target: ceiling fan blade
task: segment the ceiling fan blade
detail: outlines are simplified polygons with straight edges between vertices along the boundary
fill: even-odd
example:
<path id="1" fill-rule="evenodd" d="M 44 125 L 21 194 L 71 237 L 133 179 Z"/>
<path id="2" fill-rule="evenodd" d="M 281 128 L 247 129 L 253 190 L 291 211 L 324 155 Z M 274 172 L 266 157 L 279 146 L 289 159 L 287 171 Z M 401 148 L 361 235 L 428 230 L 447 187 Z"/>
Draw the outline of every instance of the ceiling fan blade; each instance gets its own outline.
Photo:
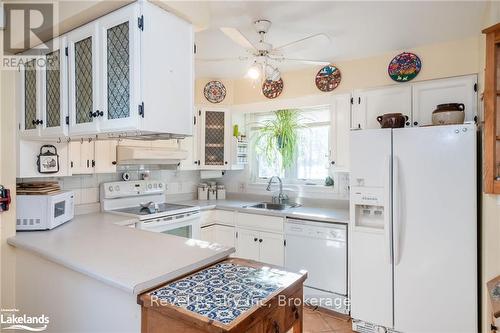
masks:
<path id="1" fill-rule="evenodd" d="M 281 50 L 288 47 L 313 39 L 320 38 L 325 38 L 329 41 L 330 41 L 330 37 L 323 33 L 320 33 L 305 37 L 298 40 L 282 45 L 274 49 L 277 50 Z"/>
<path id="2" fill-rule="evenodd" d="M 325 66 L 330 64 L 330 62 L 328 61 L 318 60 L 306 59 L 302 59 L 284 58 L 277 58 L 274 60 L 283 61 L 298 62 L 307 64 L 316 65 L 320 65 Z"/>
<path id="3" fill-rule="evenodd" d="M 226 58 L 195 58 L 195 61 L 208 62 L 219 62 L 236 61 L 244 61 L 249 59 L 249 57 L 245 57 L 241 56 L 240 57 Z"/>
<path id="4" fill-rule="evenodd" d="M 243 47 L 247 49 L 256 49 L 254 45 L 241 33 L 238 29 L 229 27 L 221 27 L 220 30 L 228 37 L 236 43 Z"/>

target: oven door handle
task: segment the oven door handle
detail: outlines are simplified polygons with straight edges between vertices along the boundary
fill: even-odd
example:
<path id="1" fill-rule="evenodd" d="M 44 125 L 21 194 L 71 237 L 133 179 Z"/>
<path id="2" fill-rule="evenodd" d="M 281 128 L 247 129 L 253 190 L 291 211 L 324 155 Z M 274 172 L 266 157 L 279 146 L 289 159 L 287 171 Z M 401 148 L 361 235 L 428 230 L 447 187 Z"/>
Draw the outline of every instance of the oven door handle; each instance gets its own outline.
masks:
<path id="1" fill-rule="evenodd" d="M 162 220 L 162 218 L 157 218 L 161 220 L 160 221 L 152 220 L 154 221 L 142 222 L 138 223 L 141 225 L 140 229 L 143 229 L 152 230 L 166 226 L 175 226 L 179 224 L 185 224 L 185 223 L 190 221 L 197 220 L 199 221 L 200 215 L 199 213 L 195 213 L 190 215 L 182 218 L 166 220 Z"/>

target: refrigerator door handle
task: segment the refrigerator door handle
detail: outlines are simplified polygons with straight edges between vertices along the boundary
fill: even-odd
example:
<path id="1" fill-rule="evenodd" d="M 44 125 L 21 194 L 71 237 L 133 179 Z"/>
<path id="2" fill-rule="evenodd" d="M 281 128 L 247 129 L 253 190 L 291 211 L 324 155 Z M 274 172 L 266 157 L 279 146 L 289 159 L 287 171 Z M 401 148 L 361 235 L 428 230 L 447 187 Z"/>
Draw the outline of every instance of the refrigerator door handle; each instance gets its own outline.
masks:
<path id="1" fill-rule="evenodd" d="M 400 260 L 400 229 L 401 209 L 400 211 L 401 200 L 399 184 L 399 175 L 400 171 L 398 158 L 394 155 L 393 162 L 393 237 L 394 265 L 398 264 Z"/>
<path id="2" fill-rule="evenodd" d="M 388 154 L 385 159 L 385 170 L 386 170 L 384 182 L 385 186 L 384 187 L 385 206 L 384 219 L 384 233 L 386 245 L 387 255 L 388 261 L 391 266 L 393 262 L 393 257 L 391 235 L 391 202 L 390 198 L 391 188 L 391 176 L 392 167 L 391 162 L 392 156 Z"/>

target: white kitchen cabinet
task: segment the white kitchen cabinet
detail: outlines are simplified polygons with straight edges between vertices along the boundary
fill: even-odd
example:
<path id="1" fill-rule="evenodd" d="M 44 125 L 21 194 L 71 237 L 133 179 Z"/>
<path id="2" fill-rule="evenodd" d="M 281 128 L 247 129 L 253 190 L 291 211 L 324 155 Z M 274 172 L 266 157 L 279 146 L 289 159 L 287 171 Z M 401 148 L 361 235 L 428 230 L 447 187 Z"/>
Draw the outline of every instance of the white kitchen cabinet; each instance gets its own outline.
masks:
<path id="1" fill-rule="evenodd" d="M 106 173 L 112 173 L 116 172 L 116 152 L 117 142 L 113 140 L 99 141 L 79 140 L 81 141 L 73 141 L 69 143 L 70 166 L 71 174 L 83 174 Z"/>
<path id="2" fill-rule="evenodd" d="M 70 136 L 98 133 L 99 117 L 103 111 L 100 109 L 99 92 L 101 88 L 99 76 L 98 35 L 98 22 L 94 21 L 68 33 L 67 38 L 68 45 L 69 89 L 69 132 Z"/>
<path id="3" fill-rule="evenodd" d="M 53 50 L 44 55 L 45 65 L 40 72 L 41 76 L 41 101 L 40 106 L 42 123 L 40 127 L 40 136 L 47 138 L 58 138 L 67 136 L 68 132 L 68 126 L 67 121 L 68 111 L 67 72 L 67 59 L 65 52 L 67 43 L 65 37 L 60 37 L 52 40 Z"/>
<path id="4" fill-rule="evenodd" d="M 465 107 L 465 121 L 472 121 L 476 120 L 477 112 L 477 75 L 469 75 L 442 79 L 419 82 L 412 84 L 413 104 L 412 124 L 415 126 L 428 125 L 432 124 L 432 113 L 438 104 L 455 103 L 463 103 Z"/>
<path id="5" fill-rule="evenodd" d="M 117 157 L 117 141 L 113 140 L 104 140 L 102 141 L 95 141 L 94 146 L 95 173 L 116 173 Z"/>
<path id="6" fill-rule="evenodd" d="M 45 89 L 46 79 L 53 85 L 55 75 L 43 73 L 30 62 L 20 68 L 21 84 L 21 96 L 19 118 L 19 130 L 23 137 L 54 138 L 64 136 L 75 138 L 99 136 L 103 138 L 167 133 L 180 136 L 190 136 L 192 132 L 194 89 L 194 36 L 191 24 L 149 2 L 135 2 L 103 16 L 61 36 L 56 43 L 60 62 L 60 105 L 65 107 L 61 110 L 53 107 L 57 98 L 52 95 L 44 95 L 55 89 Z M 47 117 L 42 113 L 47 106 L 45 102 L 52 104 Z M 51 58 L 56 58 L 56 53 L 50 53 Z"/>
<path id="7" fill-rule="evenodd" d="M 72 175 L 79 174 L 93 174 L 95 165 L 94 142 L 85 140 L 79 141 L 70 142 L 70 165 Z"/>
<path id="8" fill-rule="evenodd" d="M 229 162 L 230 154 L 230 144 L 229 140 L 230 136 L 230 117 L 227 109 L 214 109 L 212 108 L 199 110 L 200 124 L 201 128 L 200 135 L 200 169 L 205 170 L 225 170 L 230 168 Z"/>
<path id="9" fill-rule="evenodd" d="M 284 238 L 283 234 L 260 231 L 236 227 L 236 252 L 235 256 L 241 258 L 254 260 L 269 264 L 283 266 L 284 264 Z"/>
<path id="10" fill-rule="evenodd" d="M 260 253 L 259 232 L 257 231 L 240 228 L 235 229 L 237 233 L 236 246 L 236 252 L 235 256 L 239 258 L 254 260 L 259 261 L 260 257 Z"/>
<path id="11" fill-rule="evenodd" d="M 330 166 L 336 171 L 349 171 L 349 148 L 351 116 L 351 94 L 340 94 L 338 95 L 333 95 L 331 105 L 331 122 L 330 145 Z"/>
<path id="12" fill-rule="evenodd" d="M 181 161 L 178 170 L 198 170 L 200 161 L 199 152 L 199 145 L 200 147 L 199 136 L 200 127 L 199 124 L 200 120 L 197 112 L 193 117 L 193 135 L 180 140 L 180 149 L 188 152 L 187 158 Z"/>
<path id="13" fill-rule="evenodd" d="M 231 226 L 228 226 L 216 224 L 201 227 L 201 239 L 206 241 L 219 244 L 230 247 L 235 247 L 235 228 Z"/>
<path id="14" fill-rule="evenodd" d="M 99 124 L 101 132 L 125 131 L 137 129 L 139 118 L 138 108 L 140 95 L 140 30 L 137 24 L 140 8 L 136 5 L 122 8 L 103 17 L 98 20 L 99 28 L 99 54 L 100 74 L 102 86 L 100 90 L 101 94 L 100 99 Z"/>
<path id="15" fill-rule="evenodd" d="M 406 116 L 411 117 L 412 101 L 412 94 L 411 85 L 405 85 L 363 90 L 358 90 L 354 92 L 353 101 L 352 120 L 351 127 L 355 129 L 366 129 L 381 128 L 377 120 L 378 116 L 388 113 L 401 113 Z M 411 125 L 408 121 L 407 125 Z"/>
<path id="16" fill-rule="evenodd" d="M 260 232 L 259 243 L 260 243 L 259 256 L 259 261 L 269 264 L 274 265 L 280 266 L 284 266 L 284 236 L 283 234 L 264 232 Z"/>
<path id="17" fill-rule="evenodd" d="M 23 137 L 38 137 L 40 133 L 41 110 L 41 70 L 36 64 L 36 59 L 31 59 L 19 66 L 20 78 L 20 100 L 19 127 L 20 135 Z"/>

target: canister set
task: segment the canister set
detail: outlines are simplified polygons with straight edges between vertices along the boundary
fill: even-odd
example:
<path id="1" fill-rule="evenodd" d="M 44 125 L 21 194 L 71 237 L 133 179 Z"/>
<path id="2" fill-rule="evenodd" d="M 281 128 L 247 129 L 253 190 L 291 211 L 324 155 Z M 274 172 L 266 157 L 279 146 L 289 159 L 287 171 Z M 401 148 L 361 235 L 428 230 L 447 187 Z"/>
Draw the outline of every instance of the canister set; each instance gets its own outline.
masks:
<path id="1" fill-rule="evenodd" d="M 198 186 L 198 200 L 224 200 L 226 197 L 226 192 L 224 184 L 216 184 L 216 182 L 210 182 L 209 184 L 205 183 L 200 183 Z"/>

